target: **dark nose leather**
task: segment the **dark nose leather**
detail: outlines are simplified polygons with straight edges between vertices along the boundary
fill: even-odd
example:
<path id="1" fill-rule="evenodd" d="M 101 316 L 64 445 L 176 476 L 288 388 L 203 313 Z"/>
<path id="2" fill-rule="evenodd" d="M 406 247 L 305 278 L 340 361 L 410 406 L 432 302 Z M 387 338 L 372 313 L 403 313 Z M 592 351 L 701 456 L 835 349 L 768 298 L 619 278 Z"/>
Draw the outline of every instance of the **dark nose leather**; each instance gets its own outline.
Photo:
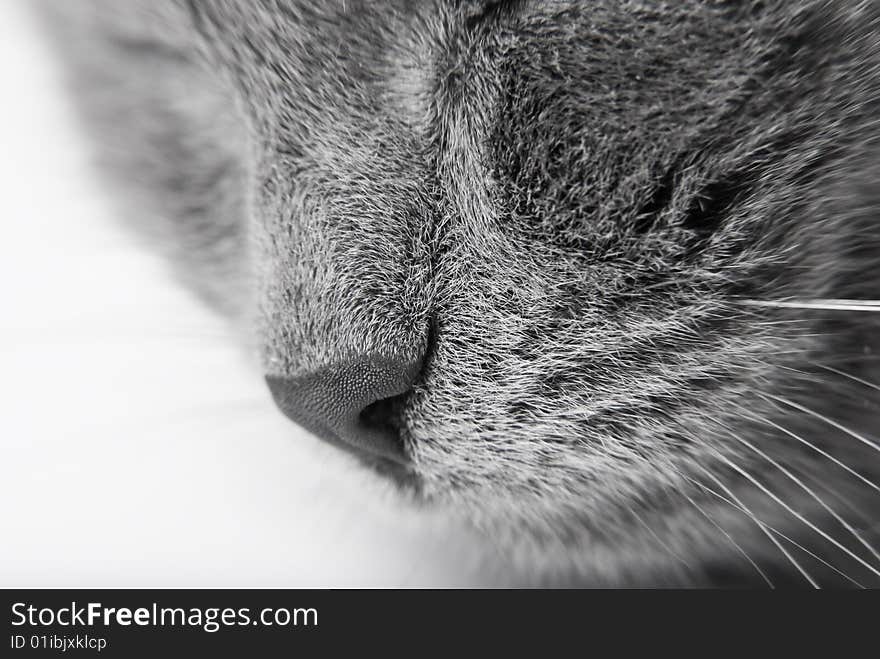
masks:
<path id="1" fill-rule="evenodd" d="M 420 369 L 420 363 L 397 361 L 392 359 L 374 358 L 329 367 L 319 372 L 295 378 L 267 376 L 266 380 L 276 403 L 286 416 L 328 442 L 350 451 L 362 458 L 382 458 L 398 463 L 406 463 L 407 459 L 397 431 L 388 421 L 393 410 L 395 398 L 409 391 Z"/>

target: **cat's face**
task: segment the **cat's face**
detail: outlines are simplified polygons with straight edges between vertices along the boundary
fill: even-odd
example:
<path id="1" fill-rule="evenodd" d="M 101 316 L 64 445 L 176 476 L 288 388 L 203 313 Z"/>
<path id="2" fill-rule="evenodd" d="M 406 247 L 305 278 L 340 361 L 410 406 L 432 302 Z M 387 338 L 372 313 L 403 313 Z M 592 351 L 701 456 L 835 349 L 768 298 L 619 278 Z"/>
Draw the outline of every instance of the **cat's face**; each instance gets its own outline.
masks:
<path id="1" fill-rule="evenodd" d="M 877 583 L 877 559 L 865 546 L 878 538 L 880 455 L 878 448 L 878 313 L 824 308 L 831 299 L 877 299 L 880 286 L 880 148 L 876 120 L 880 90 L 880 13 L 868 3 L 408 2 L 195 0 L 137 9 L 160 21 L 173 21 L 183 36 L 159 38 L 167 51 L 147 67 L 132 38 L 116 42 L 152 86 L 154 152 L 178 151 L 160 177 L 129 152 L 125 162 L 171 196 L 190 274 L 211 295 L 253 319 L 269 381 L 299 382 L 367 361 L 405 370 L 377 412 L 401 453 L 394 469 L 409 497 L 463 516 L 527 573 L 597 583 L 686 583 L 751 575 L 783 581 L 802 570 L 819 583 L 839 577 L 822 560 L 862 583 Z M 305 425 L 322 424 L 314 407 Z"/>

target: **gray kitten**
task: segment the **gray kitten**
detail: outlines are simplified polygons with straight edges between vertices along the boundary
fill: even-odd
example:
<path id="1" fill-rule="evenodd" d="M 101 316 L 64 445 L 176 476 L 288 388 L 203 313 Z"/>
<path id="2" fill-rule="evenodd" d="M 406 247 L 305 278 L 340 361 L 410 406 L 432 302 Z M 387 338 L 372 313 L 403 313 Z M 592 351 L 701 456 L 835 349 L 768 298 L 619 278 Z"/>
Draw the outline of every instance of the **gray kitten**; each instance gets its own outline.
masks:
<path id="1" fill-rule="evenodd" d="M 285 414 L 398 482 L 402 496 L 465 520 L 510 564 L 510 583 L 585 585 L 880 585 L 880 363 L 880 242 L 880 4 L 864 1 L 443 0 L 70 0 L 50 3 L 54 36 L 131 222 L 168 252 L 180 275 L 214 305 L 253 332 L 271 393 Z"/>

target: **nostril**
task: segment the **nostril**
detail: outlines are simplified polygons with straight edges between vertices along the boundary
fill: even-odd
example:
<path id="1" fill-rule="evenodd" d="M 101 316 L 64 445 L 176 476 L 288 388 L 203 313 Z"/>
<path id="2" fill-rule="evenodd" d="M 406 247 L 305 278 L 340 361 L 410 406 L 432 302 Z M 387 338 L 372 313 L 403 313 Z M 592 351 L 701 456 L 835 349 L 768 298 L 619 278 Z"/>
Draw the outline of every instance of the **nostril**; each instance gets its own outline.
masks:
<path id="1" fill-rule="evenodd" d="M 409 392 L 378 400 L 368 405 L 360 412 L 359 421 L 363 428 L 369 431 L 382 433 L 394 441 L 401 453 L 406 453 L 400 430 L 400 416 Z"/>
<path id="2" fill-rule="evenodd" d="M 329 442 L 353 452 L 360 457 L 376 458 L 401 464 L 407 462 L 407 455 L 400 437 L 399 418 L 409 391 L 421 367 L 418 361 L 373 358 L 333 366 L 298 378 L 266 376 L 267 383 L 279 408 L 292 420 Z"/>

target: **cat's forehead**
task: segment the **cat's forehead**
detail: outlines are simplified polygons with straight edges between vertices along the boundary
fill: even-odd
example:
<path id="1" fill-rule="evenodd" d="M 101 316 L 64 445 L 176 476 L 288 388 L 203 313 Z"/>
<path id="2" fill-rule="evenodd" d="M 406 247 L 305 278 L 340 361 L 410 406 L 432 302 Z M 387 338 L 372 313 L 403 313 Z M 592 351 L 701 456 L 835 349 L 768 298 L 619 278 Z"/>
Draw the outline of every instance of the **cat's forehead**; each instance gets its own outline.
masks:
<path id="1" fill-rule="evenodd" d="M 704 74 L 716 77 L 743 70 L 749 49 L 748 39 L 762 40 L 761 30 L 774 31 L 773 10 L 762 13 L 760 21 L 744 7 L 690 0 L 658 9 L 653 3 L 606 1 L 587 3 L 560 0 L 538 1 L 389 0 L 378 3 L 361 0 L 304 0 L 270 1 L 220 0 L 208 3 L 186 0 L 176 0 L 214 55 L 216 64 L 232 71 L 251 93 L 296 96 L 297 88 L 308 89 L 315 100 L 341 100 L 356 110 L 360 102 L 368 107 L 376 95 L 389 97 L 424 112 L 418 101 L 445 94 L 470 105 L 479 105 L 479 93 L 465 83 L 490 81 L 497 86 L 514 77 L 529 82 L 516 93 L 533 93 L 535 83 L 547 89 L 590 89 L 590 103 L 599 95 L 625 98 L 629 88 L 670 81 L 681 87 L 700 81 Z"/>
<path id="2" fill-rule="evenodd" d="M 178 0 L 200 35 L 221 57 L 224 64 L 267 82 L 274 78 L 295 78 L 316 82 L 344 79 L 350 86 L 411 85 L 415 72 L 449 83 L 477 72 L 490 73 L 515 47 L 525 45 L 532 51 L 558 52 L 566 39 L 559 40 L 561 27 L 570 37 L 582 30 L 573 26 L 594 19 L 602 21 L 601 11 L 595 15 L 577 2 L 487 2 L 452 0 L 389 0 L 381 3 L 356 0 L 257 2 L 230 0 L 208 3 Z M 578 39 L 568 41 L 571 48 L 587 47 Z M 411 76 L 399 75 L 404 68 Z"/>

